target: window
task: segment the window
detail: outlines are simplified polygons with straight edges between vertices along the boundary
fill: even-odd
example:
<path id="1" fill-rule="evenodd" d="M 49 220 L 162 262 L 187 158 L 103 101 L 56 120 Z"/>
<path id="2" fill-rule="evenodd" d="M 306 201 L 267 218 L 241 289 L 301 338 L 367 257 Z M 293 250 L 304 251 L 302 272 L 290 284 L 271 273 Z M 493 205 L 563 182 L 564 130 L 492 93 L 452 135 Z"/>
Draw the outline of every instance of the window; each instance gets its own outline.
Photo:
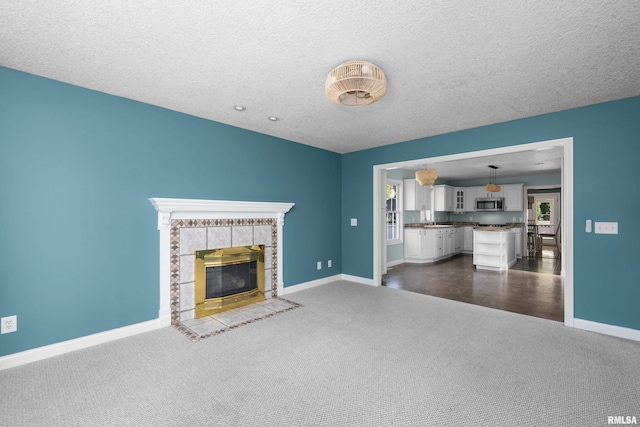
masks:
<path id="1" fill-rule="evenodd" d="M 545 199 L 543 200 L 536 200 L 536 223 L 540 225 L 548 224 L 552 224 L 552 218 L 554 217 L 553 212 L 553 205 L 554 199 Z"/>
<path id="2" fill-rule="evenodd" d="M 551 227 L 540 231 L 548 232 L 552 231 L 560 219 L 560 197 L 560 193 L 541 193 L 532 196 L 532 202 L 529 206 L 528 217 L 531 220 L 535 219 L 536 225 L 543 227 Z"/>
<path id="3" fill-rule="evenodd" d="M 389 179 L 386 186 L 386 235 L 388 244 L 397 244 L 402 242 L 402 206 L 401 201 L 402 187 L 402 183 L 403 182 Z"/>

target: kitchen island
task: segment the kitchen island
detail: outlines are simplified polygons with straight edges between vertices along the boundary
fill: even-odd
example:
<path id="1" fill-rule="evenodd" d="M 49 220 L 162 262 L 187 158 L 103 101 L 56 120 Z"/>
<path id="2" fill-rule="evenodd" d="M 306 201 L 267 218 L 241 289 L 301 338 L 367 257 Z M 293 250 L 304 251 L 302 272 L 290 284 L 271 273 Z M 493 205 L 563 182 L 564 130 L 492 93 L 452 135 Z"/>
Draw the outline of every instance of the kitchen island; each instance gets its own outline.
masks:
<path id="1" fill-rule="evenodd" d="M 500 271 L 507 270 L 516 263 L 516 235 L 508 229 L 496 227 L 476 227 L 474 230 L 473 253 L 473 262 L 477 269 Z"/>

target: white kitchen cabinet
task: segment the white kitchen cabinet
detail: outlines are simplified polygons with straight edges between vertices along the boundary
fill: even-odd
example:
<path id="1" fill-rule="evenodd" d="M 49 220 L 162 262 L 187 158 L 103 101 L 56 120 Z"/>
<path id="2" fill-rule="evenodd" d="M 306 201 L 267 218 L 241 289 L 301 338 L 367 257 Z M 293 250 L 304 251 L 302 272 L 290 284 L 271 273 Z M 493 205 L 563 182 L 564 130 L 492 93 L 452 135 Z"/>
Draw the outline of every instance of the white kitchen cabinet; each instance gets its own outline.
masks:
<path id="1" fill-rule="evenodd" d="M 430 263 L 450 256 L 454 254 L 455 244 L 455 231 L 453 227 L 450 228 L 405 228 L 405 239 L 404 243 L 405 253 L 405 263 Z"/>
<path id="2" fill-rule="evenodd" d="M 453 210 L 457 212 L 461 212 L 465 211 L 466 189 L 467 188 L 459 187 L 455 187 L 454 190 L 454 208 Z"/>
<path id="3" fill-rule="evenodd" d="M 504 197 L 503 188 L 503 186 L 501 186 L 501 190 L 498 192 L 490 192 L 486 190 L 485 186 L 481 186 L 479 187 L 475 187 L 477 192 L 476 198 L 489 198 Z"/>
<path id="4" fill-rule="evenodd" d="M 417 211 L 424 209 L 429 210 L 431 209 L 431 186 L 422 186 L 414 179 L 405 179 L 403 182 L 403 192 L 404 200 L 403 202 L 404 210 Z"/>
<path id="5" fill-rule="evenodd" d="M 455 228 L 454 229 L 455 240 L 454 249 L 454 254 L 458 254 L 462 252 L 463 247 L 464 235 L 464 228 L 462 227 L 457 227 Z"/>
<path id="6" fill-rule="evenodd" d="M 434 189 L 434 211 L 445 211 L 449 212 L 454 210 L 454 190 L 452 186 L 446 185 L 438 185 L 433 187 Z"/>
<path id="7" fill-rule="evenodd" d="M 431 230 L 419 228 L 405 228 L 405 240 L 404 244 L 405 252 L 405 262 L 410 263 L 421 263 L 432 262 L 441 257 L 437 257 L 437 232 L 441 230 Z"/>
<path id="8" fill-rule="evenodd" d="M 454 227 L 449 229 L 445 229 L 441 231 L 443 231 L 443 256 L 449 256 L 454 253 L 455 237 L 455 231 Z"/>
<path id="9" fill-rule="evenodd" d="M 524 184 L 508 184 L 502 186 L 504 197 L 504 211 L 524 211 L 524 203 L 523 190 Z"/>
<path id="10" fill-rule="evenodd" d="M 428 236 L 428 243 L 430 247 L 432 244 L 435 249 L 435 256 L 434 261 L 445 257 L 445 243 L 444 230 L 427 230 L 426 236 Z"/>
<path id="11" fill-rule="evenodd" d="M 453 210 L 457 212 L 471 212 L 475 211 L 475 202 L 477 191 L 476 187 L 454 187 L 453 192 Z"/>
<path id="12" fill-rule="evenodd" d="M 478 187 L 465 187 L 464 190 L 465 191 L 464 198 L 464 212 L 475 212 L 475 201 L 478 196 L 477 195 L 478 191 Z"/>
<path id="13" fill-rule="evenodd" d="M 491 230 L 489 231 L 474 229 L 474 238 L 473 262 L 477 269 L 491 270 L 500 271 L 509 269 L 516 262 L 515 249 L 515 234 L 509 230 L 499 231 Z"/>
<path id="14" fill-rule="evenodd" d="M 416 228 L 404 228 L 404 253 L 405 261 L 412 259 L 420 259 L 423 257 L 422 252 L 422 229 Z"/>
<path id="15" fill-rule="evenodd" d="M 473 253 L 473 231 L 474 227 L 472 226 L 464 226 L 466 227 L 462 227 L 463 231 L 463 248 L 462 252 L 467 253 Z"/>
<path id="16" fill-rule="evenodd" d="M 504 211 L 524 211 L 524 205 L 523 190 L 524 184 L 506 184 L 501 186 L 501 191 L 494 193 L 486 191 L 485 186 L 463 187 L 453 187 L 446 185 L 438 185 L 433 187 L 434 195 L 434 211 L 440 211 L 475 212 L 476 198 L 504 198 Z M 430 204 L 431 198 L 429 193 L 426 195 L 419 195 L 424 199 L 429 206 L 425 209 L 430 209 Z M 407 200 L 415 200 L 414 196 L 411 194 L 405 197 L 405 206 L 407 206 Z M 404 208 L 408 210 L 418 210 L 421 208 L 413 209 Z M 405 188 L 413 188 L 405 184 Z M 410 181 L 416 182 L 414 180 L 405 180 Z M 423 187 L 426 188 L 430 190 L 430 187 Z"/>

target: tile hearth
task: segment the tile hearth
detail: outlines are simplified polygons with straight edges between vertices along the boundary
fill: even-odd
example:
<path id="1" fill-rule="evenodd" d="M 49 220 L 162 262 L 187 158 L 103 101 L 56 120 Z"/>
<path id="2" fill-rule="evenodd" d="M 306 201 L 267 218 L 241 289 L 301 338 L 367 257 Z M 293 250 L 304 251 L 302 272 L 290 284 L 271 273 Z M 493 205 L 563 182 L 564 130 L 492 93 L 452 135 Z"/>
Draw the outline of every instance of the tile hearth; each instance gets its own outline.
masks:
<path id="1" fill-rule="evenodd" d="M 174 326 L 181 332 L 193 341 L 198 341 L 201 339 L 217 335 L 262 320 L 290 311 L 302 305 L 282 298 L 274 297 L 254 304 L 229 310 L 219 313 L 195 319 L 185 320 Z"/>

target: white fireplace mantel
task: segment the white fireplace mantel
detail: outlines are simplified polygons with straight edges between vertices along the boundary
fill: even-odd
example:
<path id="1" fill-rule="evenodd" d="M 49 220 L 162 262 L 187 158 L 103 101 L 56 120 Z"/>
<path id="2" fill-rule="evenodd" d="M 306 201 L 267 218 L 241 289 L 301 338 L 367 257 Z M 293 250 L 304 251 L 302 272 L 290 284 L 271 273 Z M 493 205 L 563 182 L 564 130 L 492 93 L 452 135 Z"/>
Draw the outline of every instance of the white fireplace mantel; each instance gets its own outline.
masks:
<path id="1" fill-rule="evenodd" d="M 260 202 L 209 200 L 164 198 L 151 198 L 150 201 L 158 212 L 158 229 L 160 233 L 160 299 L 159 318 L 162 325 L 169 325 L 171 321 L 171 309 L 170 305 L 171 291 L 171 271 L 170 267 L 171 249 L 171 224 L 172 220 L 197 219 L 229 219 L 270 218 L 277 219 L 277 253 L 279 254 L 277 264 L 277 280 L 278 296 L 283 294 L 284 284 L 282 278 L 282 230 L 284 223 L 284 215 L 295 205 L 292 203 Z"/>

